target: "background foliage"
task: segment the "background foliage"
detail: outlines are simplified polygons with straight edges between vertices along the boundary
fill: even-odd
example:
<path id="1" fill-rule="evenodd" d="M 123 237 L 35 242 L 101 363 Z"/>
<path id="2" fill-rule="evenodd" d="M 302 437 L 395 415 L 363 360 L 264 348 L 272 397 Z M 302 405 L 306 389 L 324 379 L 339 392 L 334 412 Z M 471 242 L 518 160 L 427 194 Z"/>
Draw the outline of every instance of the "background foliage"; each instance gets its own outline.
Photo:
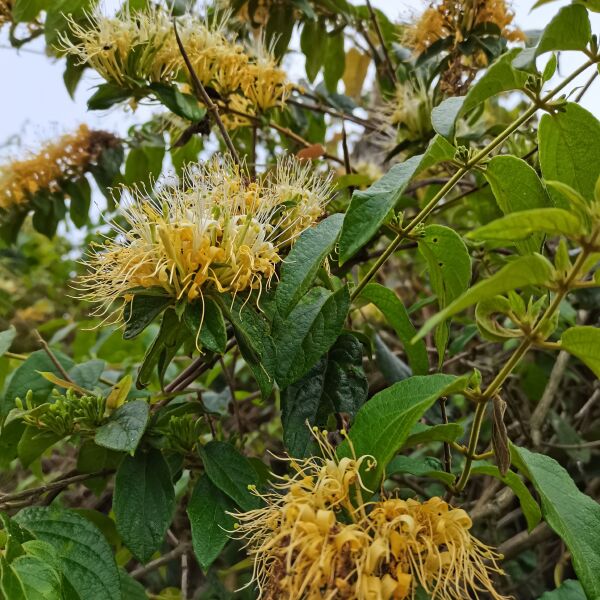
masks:
<path id="1" fill-rule="evenodd" d="M 367 4 L 354 6 L 343 0 L 236 1 L 208 9 L 211 14 L 230 9 L 225 30 L 249 41 L 263 35 L 277 59 L 299 51 L 306 71 L 273 106 L 253 106 L 236 115 L 233 98 L 208 86 L 208 103 L 188 73 L 163 82 L 145 79 L 133 49 L 127 83 L 102 82 L 89 97 L 89 110 L 123 110 L 150 103 L 156 114 L 122 139 L 105 132 L 85 134 L 85 160 L 72 161 L 45 186 L 38 181 L 17 203 L 6 192 L 17 162 L 2 166 L 0 298 L 0 510 L 0 597 L 8 599 L 252 598 L 251 564 L 239 541 L 230 539 L 234 512 L 260 506 L 253 489 L 267 489 L 273 473 L 285 473 L 284 452 L 299 459 L 320 452 L 307 424 L 328 430 L 340 457 L 352 454 L 339 432 L 347 429 L 356 454 L 376 457 L 377 467 L 364 474 L 366 485 L 405 497 L 445 496 L 471 514 L 478 537 L 500 548 L 506 575 L 496 582 L 501 593 L 542 600 L 600 598 L 600 524 L 598 459 L 600 343 L 596 268 L 600 251 L 600 122 L 578 103 L 598 73 L 599 51 L 588 18 L 599 4 L 581 0 L 560 9 L 542 33 L 524 33 L 491 12 L 436 29 L 393 21 Z M 251 298 L 208 293 L 201 308 L 143 288 L 132 290 L 124 327 L 104 323 L 72 289 L 86 269 L 79 260 L 87 249 L 116 234 L 104 223 L 112 218 L 125 225 L 117 205 L 128 202 L 122 184 L 154 194 L 159 176 L 228 149 L 228 140 L 254 173 L 271 168 L 279 154 L 290 153 L 310 162 L 323 176 L 333 171 L 335 192 L 322 219 L 296 240 L 269 287 Z M 0 3 L 1 21 L 16 49 L 43 35 L 49 56 L 65 65 L 64 84 L 72 94 L 88 65 L 65 53 L 65 40 L 92 27 L 89 0 L 10 0 Z M 552 89 L 548 85 L 566 51 L 582 53 L 587 61 Z M 175 0 L 162 6 L 174 16 L 203 8 Z M 225 136 L 210 109 L 215 102 L 228 132 Z M 130 10 L 148 9 L 146 0 L 130 0 Z M 472 3 L 449 3 L 464 17 Z M 99 211 L 90 199 L 103 194 Z M 67 14 L 81 29 L 70 29 Z"/>

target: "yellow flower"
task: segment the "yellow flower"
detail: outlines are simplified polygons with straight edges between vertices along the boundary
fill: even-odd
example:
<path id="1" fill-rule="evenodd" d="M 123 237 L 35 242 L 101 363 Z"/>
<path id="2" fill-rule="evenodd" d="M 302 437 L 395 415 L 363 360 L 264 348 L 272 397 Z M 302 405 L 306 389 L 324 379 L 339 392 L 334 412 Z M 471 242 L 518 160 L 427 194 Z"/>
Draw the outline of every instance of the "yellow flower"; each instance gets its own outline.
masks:
<path id="1" fill-rule="evenodd" d="M 268 286 L 285 249 L 301 231 L 297 225 L 302 220 L 303 228 L 312 225 L 320 215 L 330 194 L 329 187 L 323 187 L 319 213 L 308 221 L 289 216 L 294 209 L 280 203 L 276 188 L 277 175 L 253 183 L 246 169 L 235 165 L 231 160 L 218 156 L 205 164 L 186 167 L 182 187 L 162 187 L 152 199 L 137 189 L 130 190 L 132 198 L 122 210 L 127 229 L 114 224 L 117 235 L 114 240 L 108 240 L 93 252 L 88 262 L 90 272 L 79 282 L 85 298 L 100 303 L 99 314 L 105 314 L 116 299 L 130 300 L 135 288 L 161 288 L 174 299 L 192 301 L 208 292 L 230 292 L 235 294 Z M 302 168 L 294 169 L 288 165 L 295 159 L 282 159 L 275 172 L 292 171 L 305 179 L 307 189 L 314 190 L 316 177 Z M 120 319 L 122 308 L 111 314 Z"/>
<path id="2" fill-rule="evenodd" d="M 512 26 L 514 14 L 508 7 L 506 0 L 475 0 L 468 2 L 461 0 L 434 0 L 417 21 L 410 25 L 405 31 L 403 43 L 418 53 L 422 53 L 435 42 L 452 35 L 456 44 L 464 39 L 464 34 L 470 32 L 475 26 L 485 23 L 490 23 L 498 26 L 505 38 L 511 41 L 519 41 L 524 39 L 524 34 L 519 28 Z"/>
<path id="3" fill-rule="evenodd" d="M 191 80 L 177 43 L 171 17 L 163 10 L 157 7 L 143 11 L 125 11 L 114 17 L 105 16 L 97 10 L 87 18 L 90 23 L 82 24 L 70 19 L 70 34 L 61 36 L 61 49 L 98 72 L 108 82 L 127 89 L 141 88 L 150 83 L 159 82 L 168 84 Z M 214 89 L 222 97 L 242 93 L 246 97 L 248 113 L 253 114 L 252 107 L 264 110 L 284 103 L 291 89 L 286 74 L 277 64 L 271 53 L 260 41 L 248 48 L 228 38 L 225 32 L 227 14 L 219 19 L 201 19 L 190 14 L 177 18 L 179 36 L 196 74 L 203 85 Z"/>
<path id="4" fill-rule="evenodd" d="M 62 136 L 57 141 L 47 143 L 36 153 L 24 159 L 12 161 L 0 167 L 0 208 L 6 209 L 14 205 L 22 204 L 40 190 L 59 191 L 62 180 L 79 178 L 98 159 L 103 150 L 120 144 L 118 139 L 110 133 L 90 130 L 87 126 L 81 125 L 75 133 Z"/>
<path id="5" fill-rule="evenodd" d="M 0 0 L 0 27 L 5 23 L 12 22 L 12 0 Z"/>
<path id="6" fill-rule="evenodd" d="M 490 578 L 492 573 L 502 573 L 497 564 L 498 555 L 470 534 L 471 520 L 464 510 L 451 507 L 437 496 L 424 502 L 383 497 L 376 502 L 364 503 L 362 497 L 364 490 L 360 475 L 361 467 L 369 468 L 373 457 L 337 458 L 325 435 L 316 434 L 324 457 L 289 461 L 294 474 L 288 478 L 275 477 L 272 491 L 259 496 L 265 501 L 265 507 L 236 515 L 238 522 L 234 535 L 243 540 L 254 561 L 253 580 L 259 591 L 259 598 L 271 600 L 282 598 L 293 600 L 315 599 L 392 600 L 414 599 L 419 585 L 435 600 L 462 600 L 484 591 L 496 600 L 504 600 L 495 590 Z"/>
<path id="7" fill-rule="evenodd" d="M 246 69 L 244 77 L 241 82 L 241 87 L 244 94 L 257 109 L 265 110 L 277 106 L 283 106 L 291 90 L 291 85 L 287 80 L 286 73 L 278 66 L 270 48 L 265 45 L 264 40 L 258 39 L 249 50 L 253 59 Z"/>
<path id="8" fill-rule="evenodd" d="M 426 139 L 432 131 L 431 119 L 430 115 L 433 107 L 432 97 L 424 82 L 419 79 L 413 82 L 408 81 L 397 85 L 394 96 L 387 104 L 384 109 L 385 119 L 388 124 L 399 130 L 400 138 L 397 142 L 407 139 L 412 141 Z"/>
<path id="9" fill-rule="evenodd" d="M 143 11 L 125 11 L 118 16 L 110 17 L 102 14 L 97 8 L 93 14 L 88 15 L 88 22 L 82 24 L 69 17 L 70 33 L 61 35 L 60 49 L 79 60 L 79 64 L 86 64 L 98 72 L 107 82 L 127 88 L 138 86 L 140 82 L 144 83 L 157 82 L 169 82 L 175 79 L 180 68 L 179 55 L 171 20 L 165 11 L 156 8 Z"/>

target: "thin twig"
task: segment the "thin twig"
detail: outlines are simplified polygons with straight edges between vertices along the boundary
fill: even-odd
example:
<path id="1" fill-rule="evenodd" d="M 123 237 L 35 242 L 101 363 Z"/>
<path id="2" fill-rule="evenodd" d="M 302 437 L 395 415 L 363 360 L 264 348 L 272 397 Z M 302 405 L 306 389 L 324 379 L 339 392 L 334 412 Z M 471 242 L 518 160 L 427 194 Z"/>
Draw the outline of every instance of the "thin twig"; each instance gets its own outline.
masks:
<path id="1" fill-rule="evenodd" d="M 383 52 L 384 60 L 390 79 L 393 84 L 397 84 L 397 78 L 384 40 L 378 21 L 377 16 L 371 4 L 370 0 L 366 0 L 367 7 L 369 11 L 372 22 Z"/>
<path id="2" fill-rule="evenodd" d="M 444 469 L 447 473 L 451 473 L 452 457 L 450 448 L 450 444 L 445 440 L 443 444 L 444 462 Z M 448 424 L 448 419 L 446 407 L 446 397 L 442 396 L 439 400 L 442 419 L 444 424 Z"/>
<path id="3" fill-rule="evenodd" d="M 326 114 L 344 120 L 350 121 L 372 131 L 378 131 L 379 127 L 366 120 L 346 112 L 341 112 L 319 103 L 311 104 L 290 98 L 286 100 L 287 104 L 293 105 L 303 109 Z"/>
<path id="4" fill-rule="evenodd" d="M 187 552 L 184 552 L 181 556 L 181 592 L 183 600 L 188 600 L 189 596 L 189 556 Z"/>
<path id="5" fill-rule="evenodd" d="M 344 121 L 342 121 L 342 144 L 344 160 L 344 164 L 347 176 L 348 175 L 352 174 L 353 171 L 351 166 L 348 146 L 347 139 L 347 134 L 345 126 Z M 349 187 L 351 194 L 353 191 L 353 187 Z"/>
<path id="6" fill-rule="evenodd" d="M 165 388 L 165 393 L 179 392 L 186 389 L 191 383 L 201 375 L 212 368 L 218 362 L 220 354 L 207 361 L 205 356 L 199 356 L 195 359 L 169 384 Z M 228 342 L 224 354 L 225 354 L 234 347 L 238 343 L 233 339 Z"/>
<path id="7" fill-rule="evenodd" d="M 230 392 L 231 397 L 232 407 L 238 430 L 241 434 L 243 430 L 241 418 L 239 410 L 239 406 L 236 400 L 235 385 L 233 375 L 235 367 L 235 357 L 230 371 L 227 367 L 222 357 L 220 357 L 219 361 Z"/>
<path id="8" fill-rule="evenodd" d="M 596 70 L 588 80 L 581 90 L 577 95 L 574 100 L 577 103 L 581 101 L 586 92 L 587 92 L 594 81 L 599 74 L 600 73 Z"/>
<path id="9" fill-rule="evenodd" d="M 131 576 L 136 579 L 140 579 L 149 573 L 170 562 L 178 558 L 189 551 L 191 549 L 191 545 L 189 542 L 185 542 L 162 556 L 150 562 L 146 565 L 135 570 L 130 573 Z"/>
<path id="10" fill-rule="evenodd" d="M 566 370 L 570 354 L 562 349 L 558 355 L 545 388 L 542 396 L 531 416 L 530 423 L 531 437 L 535 447 L 539 447 L 541 440 L 541 430 L 547 415 L 551 408 Z"/>
<path id="11" fill-rule="evenodd" d="M 269 121 L 268 126 L 277 131 L 306 148 L 312 147 L 314 144 L 305 139 L 300 135 L 285 127 L 271 121 Z M 255 116 L 232 108 L 224 105 L 223 110 L 231 114 L 245 118 L 254 123 L 260 123 L 260 119 Z M 343 165 L 344 164 L 343 160 L 335 156 L 325 153 L 322 157 Z"/>
<path id="12" fill-rule="evenodd" d="M 47 343 L 40 334 L 37 330 L 34 330 L 34 334 L 40 344 L 54 365 L 66 381 L 75 385 L 75 383 L 59 361 L 54 354 Z"/>
<path id="13" fill-rule="evenodd" d="M 576 444 L 568 444 L 545 442 L 540 442 L 544 446 L 562 449 L 573 449 L 573 450 L 589 448 L 595 448 L 600 447 L 600 440 L 595 440 L 597 441 L 584 442 Z"/>
<path id="14" fill-rule="evenodd" d="M 107 469 L 97 472 L 77 475 L 60 478 L 38 487 L 0 496 L 0 509 L 8 508 L 12 502 L 38 497 L 44 494 L 57 490 L 61 490 L 70 485 L 84 481 L 92 478 L 104 476 L 113 472 L 113 470 Z"/>
<path id="15" fill-rule="evenodd" d="M 511 560 L 526 550 L 535 546 L 549 539 L 554 535 L 551 529 L 545 523 L 541 523 L 530 533 L 523 531 L 510 538 L 498 547 L 499 554 L 503 555 L 503 561 Z"/>
<path id="16" fill-rule="evenodd" d="M 193 87 L 196 95 L 201 102 L 205 105 L 212 115 L 219 129 L 229 151 L 236 164 L 241 165 L 241 160 L 225 127 L 220 117 L 218 107 L 211 99 L 197 75 L 189 58 L 178 33 L 176 21 L 174 18 L 173 22 L 174 32 L 179 49 L 192 79 Z"/>

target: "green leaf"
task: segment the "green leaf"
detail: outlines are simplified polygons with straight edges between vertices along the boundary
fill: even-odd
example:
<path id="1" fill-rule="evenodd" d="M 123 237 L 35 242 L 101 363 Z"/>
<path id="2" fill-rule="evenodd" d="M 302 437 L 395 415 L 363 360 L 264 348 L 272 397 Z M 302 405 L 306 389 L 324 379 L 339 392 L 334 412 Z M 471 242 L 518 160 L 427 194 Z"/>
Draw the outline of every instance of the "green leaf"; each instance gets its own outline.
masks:
<path id="1" fill-rule="evenodd" d="M 258 507 L 259 499 L 251 493 L 249 487 L 258 485 L 258 476 L 249 460 L 238 452 L 232 445 L 224 442 L 212 441 L 199 449 L 205 472 L 215 486 L 230 498 L 241 508 L 246 511 Z"/>
<path id="2" fill-rule="evenodd" d="M 233 301 L 227 296 L 215 298 L 226 318 L 232 323 L 240 351 L 245 361 L 251 369 L 260 388 L 263 398 L 268 397 L 272 390 L 277 361 L 269 324 L 264 316 L 256 311 L 252 305 L 242 299 L 237 295 Z"/>
<path id="3" fill-rule="evenodd" d="M 512 62 L 521 50 L 516 47 L 501 56 L 490 66 L 480 79 L 475 82 L 470 88 L 465 98 L 461 109 L 460 114 L 465 114 L 486 100 L 503 92 L 523 89 L 529 75 L 512 67 Z"/>
<path id="4" fill-rule="evenodd" d="M 94 441 L 100 446 L 117 451 L 121 451 L 134 453 L 141 439 L 147 425 L 149 418 L 149 408 L 148 404 L 144 399 L 130 401 L 122 405 L 111 414 L 107 422 L 98 428 L 95 434 Z"/>
<path id="5" fill-rule="evenodd" d="M 326 426 L 330 415 L 336 413 L 345 413 L 353 417 L 366 400 L 368 392 L 368 382 L 362 366 L 362 345 L 356 337 L 347 333 L 343 333 L 324 357 L 298 382 L 287 387 L 281 395 L 281 417 L 283 428 L 283 440 L 289 454 L 298 458 L 314 454 L 315 448 L 314 439 L 309 427 L 315 426 L 322 427 Z"/>
<path id="6" fill-rule="evenodd" d="M 504 293 L 508 291 L 532 285 L 544 285 L 551 280 L 553 272 L 552 264 L 544 257 L 538 254 L 520 257 L 506 265 L 490 277 L 481 281 L 472 287 L 464 294 L 455 300 L 443 310 L 427 321 L 418 332 L 416 339 L 420 339 L 438 324 L 468 307 L 478 302 Z"/>
<path id="7" fill-rule="evenodd" d="M 205 295 L 205 297 L 193 303 L 188 303 L 183 316 L 185 323 L 190 331 L 200 344 L 200 346 L 218 354 L 224 354 L 227 342 L 227 333 L 225 323 L 222 312 L 216 302 Z"/>
<path id="8" fill-rule="evenodd" d="M 8 562 L 4 556 L 0 554 L 0 597 L 7 600 L 29 600 L 25 595 L 25 593 L 22 582 L 12 567 Z"/>
<path id="9" fill-rule="evenodd" d="M 351 258 L 363 245 L 369 241 L 383 223 L 390 212 L 394 208 L 412 177 L 416 174 L 424 155 L 417 155 L 400 164 L 395 165 L 380 179 L 365 191 L 355 191 L 352 196 L 351 202 L 345 217 L 339 243 L 340 265 Z"/>
<path id="10" fill-rule="evenodd" d="M 323 73 L 324 79 L 327 89 L 330 93 L 336 93 L 338 81 L 342 78 L 345 68 L 345 58 L 344 41 L 345 37 L 342 31 L 336 31 L 332 34 L 328 34 L 326 38 L 327 44 L 324 54 L 324 64 Z"/>
<path id="11" fill-rule="evenodd" d="M 561 341 L 561 348 L 580 359 L 583 362 L 593 371 L 596 377 L 600 377 L 600 329 L 592 326 L 576 326 L 568 329 L 562 334 Z"/>
<path id="12" fill-rule="evenodd" d="M 461 237 L 450 228 L 439 225 L 430 225 L 425 228 L 423 236 L 419 240 L 419 249 L 427 261 L 430 272 L 432 286 L 442 307 L 446 305 L 458 297 L 468 288 L 471 278 L 471 260 L 467 249 Z"/>
<path id="13" fill-rule="evenodd" d="M 386 477 L 399 473 L 406 473 L 418 477 L 427 477 L 436 479 L 443 482 L 446 485 L 452 485 L 455 479 L 455 475 L 443 471 L 441 463 L 438 459 L 431 457 L 415 458 L 407 456 L 395 456 L 388 465 L 386 469 Z"/>
<path id="14" fill-rule="evenodd" d="M 101 532 L 85 518 L 74 512 L 56 507 L 29 507 L 19 512 L 15 519 L 19 524 L 33 532 L 38 539 L 48 543 L 54 547 L 61 571 L 64 577 L 81 598 L 92 598 L 96 600 L 113 600 L 121 598 L 119 574 L 111 549 Z"/>
<path id="15" fill-rule="evenodd" d="M 327 39 L 323 20 L 309 20 L 304 23 L 300 39 L 300 43 L 301 49 L 306 58 L 305 67 L 305 71 L 309 81 L 312 83 L 315 79 L 325 59 L 325 51 Z"/>
<path id="16" fill-rule="evenodd" d="M 124 152 L 122 144 L 104 150 L 101 154 L 96 165 L 91 165 L 90 170 L 100 190 L 107 200 L 109 209 L 114 207 L 114 200 L 111 187 L 115 184 L 116 180 L 121 177 L 120 169 L 124 158 Z"/>
<path id="17" fill-rule="evenodd" d="M 566 470 L 556 461 L 550 457 L 534 453 L 524 448 L 513 446 L 512 450 L 517 462 L 516 466 L 531 480 L 541 499 L 543 517 L 550 527 L 563 539 L 571 554 L 574 568 L 588 598 L 600 598 L 600 540 L 600 505 L 595 500 L 584 494 L 578 489 Z"/>
<path id="18" fill-rule="evenodd" d="M 46 44 L 49 48 L 57 45 L 61 34 L 68 32 L 69 28 L 68 22 L 68 18 L 72 18 L 75 20 L 87 20 L 87 16 L 95 4 L 95 0 L 51 0 L 46 3 L 47 12 L 44 24 L 44 32 Z"/>
<path id="19" fill-rule="evenodd" d="M 75 181 L 69 181 L 62 183 L 61 187 L 66 191 L 70 198 L 69 211 L 70 216 L 75 226 L 80 228 L 85 226 L 88 221 L 88 216 L 91 203 L 91 187 L 86 177 L 82 177 Z"/>
<path id="20" fill-rule="evenodd" d="M 468 233 L 467 237 L 473 239 L 510 241 L 511 240 L 523 240 L 535 233 L 541 232 L 551 236 L 562 235 L 570 239 L 576 239 L 583 234 L 582 225 L 575 215 L 563 209 L 557 208 L 541 208 L 512 213 L 489 223 Z"/>
<path id="21" fill-rule="evenodd" d="M 306 294 L 326 256 L 332 252 L 338 237 L 344 217 L 341 213 L 332 215 L 314 227 L 305 230 L 296 242 L 282 265 L 280 279 L 275 295 L 278 312 L 282 317 L 286 317 L 302 297 Z"/>
<path id="22" fill-rule="evenodd" d="M 12 7 L 12 18 L 16 23 L 32 21 L 37 17 L 41 10 L 45 9 L 46 0 L 15 0 Z"/>
<path id="23" fill-rule="evenodd" d="M 461 111 L 465 98 L 464 96 L 451 96 L 442 101 L 441 103 L 433 108 L 431 112 L 431 120 L 433 128 L 440 135 L 449 140 L 454 139 L 455 123 L 458 115 Z"/>
<path id="24" fill-rule="evenodd" d="M 314 288 L 307 293 L 291 312 L 287 318 L 276 322 L 273 334 L 277 355 L 277 364 L 276 379 L 282 389 L 299 379 L 327 352 L 340 334 L 346 318 L 350 301 L 347 287 L 344 287 L 333 293 L 323 288 Z"/>
<path id="25" fill-rule="evenodd" d="M 503 477 L 498 468 L 494 465 L 482 463 L 475 463 L 472 469 L 473 474 L 487 475 L 495 478 L 501 481 L 513 491 L 519 500 L 522 510 L 527 522 L 528 530 L 530 532 L 538 525 L 542 517 L 540 507 L 523 482 L 515 472 L 509 470 Z"/>
<path id="26" fill-rule="evenodd" d="M 191 527 L 193 549 L 198 562 L 205 572 L 219 555 L 229 539 L 228 532 L 233 530 L 234 518 L 228 513 L 235 510 L 235 506 L 232 501 L 215 486 L 206 475 L 201 475 L 196 484 L 187 507 L 187 512 Z"/>
<path id="27" fill-rule="evenodd" d="M 292 35 L 295 19 L 290 19 L 290 7 L 282 4 L 276 4 L 270 7 L 268 20 L 265 29 L 265 35 L 268 47 L 272 47 L 274 56 L 279 60 L 283 57 L 287 49 Z"/>
<path id="28" fill-rule="evenodd" d="M 394 329 L 399 339 L 402 343 L 414 375 L 424 375 L 428 373 L 429 367 L 428 353 L 424 342 L 420 341 L 413 345 L 410 340 L 416 335 L 416 331 L 401 300 L 396 295 L 394 291 L 379 284 L 373 283 L 366 286 L 361 293 L 360 298 L 375 305 L 384 315 Z"/>
<path id="29" fill-rule="evenodd" d="M 132 94 L 131 90 L 130 90 L 108 83 L 99 85 L 97 91 L 88 99 L 87 104 L 88 110 L 105 110 L 130 98 Z"/>
<path id="30" fill-rule="evenodd" d="M 78 59 L 71 55 L 67 55 L 65 63 L 65 69 L 63 73 L 63 79 L 67 92 L 73 101 L 75 98 L 75 92 L 85 70 L 86 66 L 78 64 Z"/>
<path id="31" fill-rule="evenodd" d="M 148 85 L 162 104 L 178 116 L 193 122 L 197 122 L 203 119 L 206 114 L 206 108 L 199 105 L 198 101 L 194 96 L 181 92 L 174 84 L 173 86 L 157 82 Z"/>
<path id="32" fill-rule="evenodd" d="M 139 389 L 146 386 L 150 383 L 153 371 L 157 368 L 159 380 L 162 384 L 166 370 L 168 366 L 185 340 L 188 335 L 188 330 L 185 324 L 179 318 L 175 309 L 169 308 L 164 312 L 159 332 L 146 353 L 142 364 L 139 370 L 136 385 Z"/>
<path id="33" fill-rule="evenodd" d="M 39 557 L 28 555 L 23 555 L 14 560 L 11 565 L 16 574 L 19 578 L 24 588 L 25 596 L 27 600 L 62 600 L 63 597 L 62 592 L 61 576 L 54 568 Z"/>
<path id="34" fill-rule="evenodd" d="M 558 589 L 545 593 L 537 600 L 588 600 L 580 583 L 574 580 L 564 580 Z"/>
<path id="35" fill-rule="evenodd" d="M 105 361 L 95 359 L 76 365 L 70 369 L 68 373 L 72 380 L 78 385 L 86 389 L 91 390 L 97 385 L 105 367 Z"/>
<path id="36" fill-rule="evenodd" d="M 591 36 L 591 27 L 589 17 L 586 9 L 582 6 L 578 4 L 571 4 L 560 9 L 558 13 L 545 28 L 537 45 L 536 57 L 548 51 L 561 50 L 582 50 L 586 48 Z"/>
<path id="37" fill-rule="evenodd" d="M 441 424 L 430 426 L 421 423 L 417 423 L 412 429 L 410 434 L 404 443 L 402 447 L 411 447 L 419 444 L 433 442 L 452 442 L 461 437 L 464 433 L 463 427 L 457 423 L 453 423 Z"/>
<path id="38" fill-rule="evenodd" d="M 471 281 L 471 262 L 469 252 L 461 237 L 450 228 L 439 225 L 429 225 L 424 229 L 424 233 L 418 242 L 419 251 L 424 257 L 427 263 L 432 288 L 437 297 L 439 308 L 443 309 L 467 290 Z M 447 324 L 437 328 L 435 339 L 440 365 L 444 355 L 449 335 Z"/>
<path id="39" fill-rule="evenodd" d="M 123 600 L 148 600 L 148 597 L 143 586 L 131 576 L 122 569 L 119 571 L 120 575 L 120 580 Z"/>
<path id="40" fill-rule="evenodd" d="M 390 385 L 407 378 L 413 375 L 412 371 L 408 364 L 395 354 L 377 333 L 373 333 L 372 338 L 375 354 L 375 361 L 378 368 L 383 376 L 386 383 Z"/>
<path id="41" fill-rule="evenodd" d="M 384 222 L 401 197 L 412 177 L 419 172 L 439 162 L 453 159 L 455 148 L 441 136 L 437 135 L 431 142 L 424 154 L 414 156 L 402 163 L 393 166 L 385 175 L 366 190 L 354 192 L 351 202 L 345 217 L 339 243 L 340 265 L 352 257 L 362 246 L 370 240 Z"/>
<path id="42" fill-rule="evenodd" d="M 485 171 L 485 176 L 494 194 L 497 204 L 505 215 L 527 210 L 553 206 L 544 187 L 535 170 L 522 159 L 512 156 L 496 156 L 491 159 Z M 529 240 L 517 243 L 517 247 L 522 254 L 529 254 L 540 250 L 543 237 L 539 235 L 535 235 Z"/>
<path id="43" fill-rule="evenodd" d="M 545 114 L 541 119 L 538 130 L 540 163 L 543 176 L 547 180 L 555 180 L 565 183 L 577 191 L 590 203 L 594 197 L 594 188 L 600 172 L 600 122 L 589 112 L 575 103 L 567 103 L 565 110 L 553 115 Z"/>
<path id="44" fill-rule="evenodd" d="M 466 378 L 458 378 L 451 375 L 436 374 L 427 376 L 416 376 L 397 383 L 372 397 L 358 412 L 349 434 L 353 449 L 346 440 L 338 448 L 337 453 L 338 457 L 351 457 L 354 451 L 356 456 L 371 455 L 377 462 L 376 467 L 362 473 L 363 481 L 366 487 L 372 491 L 376 490 L 388 464 L 407 439 L 413 427 L 438 398 L 464 389 L 467 383 Z"/>
<path id="45" fill-rule="evenodd" d="M 18 456 L 24 468 L 28 468 L 34 460 L 36 460 L 45 451 L 62 438 L 53 432 L 45 430 L 40 430 L 32 426 L 27 426 L 24 431 L 19 441 L 17 448 Z"/>
<path id="46" fill-rule="evenodd" d="M 0 357 L 2 356 L 9 350 L 16 335 L 16 330 L 14 326 L 10 325 L 8 329 L 4 331 L 0 332 Z"/>
<path id="47" fill-rule="evenodd" d="M 130 302 L 126 304 L 124 311 L 124 318 L 125 326 L 123 338 L 127 340 L 134 338 L 142 332 L 172 301 L 170 297 L 162 295 L 150 295 L 136 294 Z"/>
<path id="48" fill-rule="evenodd" d="M 144 145 L 136 148 L 132 148 L 127 156 L 125 168 L 125 180 L 128 185 L 133 186 L 137 186 L 152 185 L 156 180 L 161 172 L 165 151 L 164 146 Z"/>
<path id="49" fill-rule="evenodd" d="M 148 452 L 138 451 L 134 457 L 127 456 L 122 462 L 116 474 L 113 504 L 117 529 L 125 545 L 141 562 L 146 563 L 160 547 L 173 517 L 176 505 L 174 488 L 169 467 L 160 451 L 151 448 Z"/>

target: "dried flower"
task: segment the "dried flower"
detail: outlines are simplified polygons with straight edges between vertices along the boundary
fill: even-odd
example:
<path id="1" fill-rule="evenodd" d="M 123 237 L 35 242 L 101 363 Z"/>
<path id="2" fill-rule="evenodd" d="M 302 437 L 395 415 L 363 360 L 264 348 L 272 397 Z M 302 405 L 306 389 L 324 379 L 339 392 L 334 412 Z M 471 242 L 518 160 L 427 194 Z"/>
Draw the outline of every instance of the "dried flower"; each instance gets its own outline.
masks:
<path id="1" fill-rule="evenodd" d="M 59 190 L 62 181 L 78 178 L 92 165 L 96 162 L 104 150 L 119 144 L 119 139 L 107 132 L 90 130 L 87 126 L 81 125 L 75 133 L 62 136 L 57 141 L 47 143 L 35 154 L 31 154 L 28 158 L 12 161 L 0 167 L 0 208 L 7 209 L 12 206 L 21 204 L 43 189 L 52 192 Z"/>
<path id="2" fill-rule="evenodd" d="M 92 254 L 88 263 L 91 272 L 80 281 L 87 299 L 102 303 L 99 312 L 104 314 L 117 299 L 130 300 L 136 288 L 160 288 L 174 299 L 192 301 L 208 292 L 230 292 L 234 294 L 268 286 L 285 249 L 303 229 L 314 223 L 319 216 L 331 192 L 328 182 L 317 189 L 315 176 L 300 166 L 290 166 L 294 159 L 281 159 L 273 176 L 253 183 L 245 168 L 238 167 L 231 160 L 217 156 L 205 164 L 186 167 L 182 187 L 163 187 L 152 200 L 140 189 L 131 189 L 132 198 L 122 211 L 129 228 L 114 227 L 118 234 L 114 240 L 108 240 Z M 305 219 L 297 203 L 285 204 L 277 189 L 277 182 L 286 178 L 276 173 L 295 173 L 294 183 L 311 193 L 318 191 L 323 195 L 313 201 L 319 203 L 320 211 L 312 211 L 310 219 Z M 119 319 L 122 309 L 114 313 Z"/>
<path id="3" fill-rule="evenodd" d="M 0 28 L 5 23 L 12 22 L 12 0 L 0 0 Z"/>
<path id="4" fill-rule="evenodd" d="M 496 600 L 504 600 L 494 589 L 490 577 L 492 573 L 502 573 L 497 564 L 498 555 L 470 534 L 471 520 L 462 509 L 453 508 L 436 496 L 424 502 L 385 497 L 374 503 L 364 503 L 360 469 L 373 464 L 370 456 L 337 459 L 325 435 L 315 434 L 325 457 L 289 461 L 294 473 L 290 478 L 277 478 L 272 492 L 259 495 L 267 503 L 265 507 L 237 515 L 238 524 L 234 535 L 243 540 L 254 559 L 253 580 L 259 589 L 259 598 L 269 600 L 288 598 L 292 600 L 310 599 L 395 600 L 414 599 L 419 585 L 435 600 L 458 600 L 483 591 Z"/>

